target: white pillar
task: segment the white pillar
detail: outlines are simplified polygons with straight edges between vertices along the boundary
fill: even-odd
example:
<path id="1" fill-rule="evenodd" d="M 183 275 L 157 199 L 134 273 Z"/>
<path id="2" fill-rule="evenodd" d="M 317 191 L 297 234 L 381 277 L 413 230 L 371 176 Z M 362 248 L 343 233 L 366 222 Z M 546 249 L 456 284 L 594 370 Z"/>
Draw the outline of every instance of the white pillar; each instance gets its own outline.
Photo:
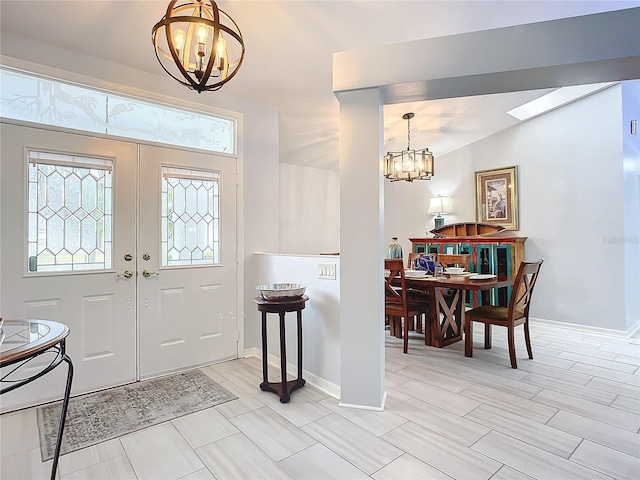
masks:
<path id="1" fill-rule="evenodd" d="M 383 274 L 384 242 L 383 233 L 384 195 L 382 169 L 383 112 L 378 88 L 343 92 L 338 95 L 340 106 L 340 234 L 341 278 L 340 299 L 341 405 L 377 409 L 383 408 L 385 395 L 384 380 L 384 307 Z"/>

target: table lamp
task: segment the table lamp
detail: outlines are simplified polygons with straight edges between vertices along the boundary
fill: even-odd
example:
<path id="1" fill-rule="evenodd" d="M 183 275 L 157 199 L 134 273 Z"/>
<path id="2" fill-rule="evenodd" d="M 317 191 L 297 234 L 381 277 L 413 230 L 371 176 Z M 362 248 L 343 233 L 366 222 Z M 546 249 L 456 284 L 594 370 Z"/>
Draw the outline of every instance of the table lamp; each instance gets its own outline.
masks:
<path id="1" fill-rule="evenodd" d="M 440 215 L 444 214 L 448 214 L 452 213 L 448 198 L 448 197 L 438 195 L 437 197 L 431 197 L 428 212 L 430 214 L 438 214 L 435 218 L 435 228 L 441 227 L 444 223 L 444 218 Z"/>

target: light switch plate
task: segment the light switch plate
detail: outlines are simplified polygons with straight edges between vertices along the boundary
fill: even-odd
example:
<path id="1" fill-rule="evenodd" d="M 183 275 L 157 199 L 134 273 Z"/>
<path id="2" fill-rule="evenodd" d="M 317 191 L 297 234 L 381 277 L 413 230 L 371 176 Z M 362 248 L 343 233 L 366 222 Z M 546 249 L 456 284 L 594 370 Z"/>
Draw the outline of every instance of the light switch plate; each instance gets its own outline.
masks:
<path id="1" fill-rule="evenodd" d="M 327 279 L 336 280 L 336 264 L 318 264 L 318 279 Z"/>

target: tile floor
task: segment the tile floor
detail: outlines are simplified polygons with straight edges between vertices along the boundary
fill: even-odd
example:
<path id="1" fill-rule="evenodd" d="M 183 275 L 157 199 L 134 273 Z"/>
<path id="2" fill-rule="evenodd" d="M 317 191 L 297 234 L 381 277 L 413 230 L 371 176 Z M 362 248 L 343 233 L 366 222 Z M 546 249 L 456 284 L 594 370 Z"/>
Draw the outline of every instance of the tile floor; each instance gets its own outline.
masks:
<path id="1" fill-rule="evenodd" d="M 485 352 L 477 343 L 472 360 L 464 357 L 462 342 L 440 349 L 425 347 L 421 338 L 413 336 L 407 355 L 401 353 L 401 341 L 387 336 L 386 357 L 388 400 L 383 413 L 337 407 L 338 401 L 309 385 L 294 393 L 290 404 L 280 404 L 275 394 L 260 392 L 261 370 L 259 359 L 249 358 L 206 367 L 203 371 L 237 395 L 240 399 L 60 457 L 59 476 L 62 480 L 79 479 L 288 479 L 490 479 L 494 480 L 543 479 L 640 479 L 640 338 L 625 339 L 542 325 L 531 326 L 535 360 L 527 360 L 521 332 L 517 333 L 518 370 L 510 369 L 503 330 L 494 328 L 494 349 Z M 48 478 L 51 462 L 41 463 L 34 409 L 1 415 L 0 476 L 3 480 Z"/>

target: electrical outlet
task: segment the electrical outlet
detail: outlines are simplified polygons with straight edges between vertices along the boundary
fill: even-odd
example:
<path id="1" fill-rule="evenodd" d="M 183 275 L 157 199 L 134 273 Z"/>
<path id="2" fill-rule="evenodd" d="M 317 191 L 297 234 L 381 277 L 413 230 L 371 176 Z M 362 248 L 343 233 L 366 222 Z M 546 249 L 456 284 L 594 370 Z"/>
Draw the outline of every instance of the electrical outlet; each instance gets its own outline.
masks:
<path id="1" fill-rule="evenodd" d="M 329 279 L 336 280 L 336 264 L 318 264 L 318 279 Z"/>

